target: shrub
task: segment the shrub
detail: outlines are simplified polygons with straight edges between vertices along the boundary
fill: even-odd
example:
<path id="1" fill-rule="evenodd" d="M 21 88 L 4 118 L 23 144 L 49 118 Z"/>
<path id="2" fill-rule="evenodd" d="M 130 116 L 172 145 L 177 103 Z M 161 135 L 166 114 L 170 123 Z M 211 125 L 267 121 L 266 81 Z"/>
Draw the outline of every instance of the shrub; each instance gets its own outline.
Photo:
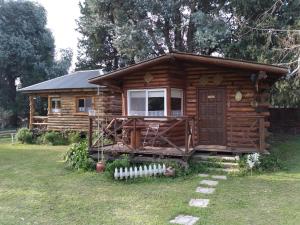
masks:
<path id="1" fill-rule="evenodd" d="M 17 140 L 22 143 L 32 143 L 33 141 L 33 133 L 27 128 L 20 128 L 17 133 L 16 136 Z"/>
<path id="2" fill-rule="evenodd" d="M 265 155 L 259 155 L 258 160 L 254 165 L 253 170 L 253 171 L 262 172 L 266 171 L 267 172 L 274 172 L 280 170 L 284 168 L 283 163 L 280 159 L 278 155 L 276 153 L 272 153 L 268 155 L 264 154 Z M 248 163 L 249 158 L 248 155 L 244 155 L 244 156 L 240 158 L 239 165 L 243 174 L 247 174 L 247 171 L 251 169 Z"/>
<path id="3" fill-rule="evenodd" d="M 260 171 L 264 171 L 273 172 L 278 171 L 284 168 L 283 163 L 276 154 L 271 154 L 267 155 L 261 155 L 259 161 L 261 162 L 254 168 Z"/>
<path id="4" fill-rule="evenodd" d="M 66 166 L 69 168 L 77 169 L 78 170 L 82 169 L 83 170 L 89 170 L 93 168 L 94 166 L 93 160 L 89 158 L 88 151 L 88 146 L 86 141 L 82 141 L 79 143 L 75 143 L 71 145 L 69 149 L 64 158 L 65 160 Z"/>
<path id="5" fill-rule="evenodd" d="M 72 131 L 74 132 L 69 132 L 68 135 L 68 141 L 70 144 L 74 143 L 78 143 L 82 140 L 80 132 Z"/>
<path id="6" fill-rule="evenodd" d="M 114 177 L 115 168 L 125 167 L 129 167 L 130 165 L 130 163 L 129 156 L 125 154 L 126 155 L 121 155 L 120 159 L 117 159 L 111 162 L 108 162 L 106 165 L 105 171 L 106 175 L 112 178 Z"/>
<path id="7" fill-rule="evenodd" d="M 67 144 L 67 140 L 63 137 L 61 133 L 53 131 L 49 131 L 51 132 L 47 132 L 44 134 L 42 139 L 44 144 L 59 145 L 63 145 Z"/>

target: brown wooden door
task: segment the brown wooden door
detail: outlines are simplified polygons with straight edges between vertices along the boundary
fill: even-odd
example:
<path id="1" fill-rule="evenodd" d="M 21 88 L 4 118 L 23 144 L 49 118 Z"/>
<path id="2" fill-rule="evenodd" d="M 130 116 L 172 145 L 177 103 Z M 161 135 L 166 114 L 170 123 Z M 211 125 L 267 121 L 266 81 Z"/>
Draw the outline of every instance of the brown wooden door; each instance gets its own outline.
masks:
<path id="1" fill-rule="evenodd" d="M 225 120 L 225 113 L 226 99 L 225 95 L 226 93 L 225 89 L 199 89 L 198 102 L 199 111 L 198 120 L 198 125 L 199 145 L 226 145 Z"/>

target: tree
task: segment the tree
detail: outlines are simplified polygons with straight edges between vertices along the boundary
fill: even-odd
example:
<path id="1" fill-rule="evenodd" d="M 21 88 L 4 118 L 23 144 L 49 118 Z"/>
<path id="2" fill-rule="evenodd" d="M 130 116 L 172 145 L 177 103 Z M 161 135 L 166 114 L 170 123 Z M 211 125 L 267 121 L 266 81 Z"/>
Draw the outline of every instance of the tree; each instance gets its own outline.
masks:
<path id="1" fill-rule="evenodd" d="M 280 0 L 272 1 L 258 1 L 256 5 L 249 1 L 240 1 L 237 0 L 232 2 L 236 10 L 233 18 L 240 18 L 235 20 L 235 25 L 238 29 L 234 33 L 234 40 L 228 47 L 227 56 L 234 57 L 241 57 L 245 59 L 253 60 L 265 63 L 269 63 L 290 67 L 290 72 L 288 76 L 284 77 L 273 86 L 271 92 L 271 102 L 273 106 L 290 107 L 300 107 L 300 84 L 299 79 L 300 75 L 299 71 L 300 63 L 300 19 L 299 15 L 300 9 L 300 1 L 284 1 Z"/>
<path id="2" fill-rule="evenodd" d="M 222 10 L 226 1 L 224 0 L 207 0 L 203 1 L 187 0 L 146 1 L 132 0 L 125 1 L 115 0 L 87 0 L 80 6 L 82 15 L 78 22 L 78 30 L 83 36 L 79 43 L 80 52 L 78 60 L 77 68 L 104 68 L 109 71 L 116 68 L 169 52 L 180 51 L 208 54 L 215 52 L 222 52 L 222 44 L 230 39 L 230 35 L 226 19 L 222 14 Z"/>
<path id="3" fill-rule="evenodd" d="M 17 96 L 15 82 L 17 78 L 20 79 L 21 83 L 25 86 L 53 77 L 55 70 L 53 66 L 58 66 L 60 62 L 54 62 L 55 49 L 54 40 L 52 34 L 46 27 L 47 18 L 45 9 L 38 4 L 28 1 L 1 0 L 0 3 L 0 87 L 0 101 L 1 107 L 5 110 L 12 111 L 12 125 L 16 125 L 18 112 L 22 107 L 16 102 Z M 60 70 L 60 73 L 67 73 L 69 62 L 64 61 L 60 63 L 65 64 L 65 71 Z M 54 74 L 57 76 L 62 74 Z"/>

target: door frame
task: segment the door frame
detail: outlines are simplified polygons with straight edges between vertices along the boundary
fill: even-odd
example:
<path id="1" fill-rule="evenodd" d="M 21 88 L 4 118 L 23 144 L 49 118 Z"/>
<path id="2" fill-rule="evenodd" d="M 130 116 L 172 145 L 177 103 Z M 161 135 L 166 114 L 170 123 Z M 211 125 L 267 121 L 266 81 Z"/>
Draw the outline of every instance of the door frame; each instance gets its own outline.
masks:
<path id="1" fill-rule="evenodd" d="M 221 146 L 227 146 L 228 143 L 227 138 L 227 105 L 228 91 L 226 86 L 219 86 L 217 87 L 213 86 L 211 87 L 199 87 L 195 90 L 197 90 L 196 96 L 197 100 L 196 106 L 197 105 L 196 115 L 197 133 L 197 144 L 200 145 L 200 133 L 199 131 L 201 124 L 199 124 L 199 120 L 200 114 L 199 110 L 200 106 L 199 99 L 200 101 L 199 91 L 202 90 L 224 90 L 224 118 L 223 122 L 224 132 L 224 145 Z"/>

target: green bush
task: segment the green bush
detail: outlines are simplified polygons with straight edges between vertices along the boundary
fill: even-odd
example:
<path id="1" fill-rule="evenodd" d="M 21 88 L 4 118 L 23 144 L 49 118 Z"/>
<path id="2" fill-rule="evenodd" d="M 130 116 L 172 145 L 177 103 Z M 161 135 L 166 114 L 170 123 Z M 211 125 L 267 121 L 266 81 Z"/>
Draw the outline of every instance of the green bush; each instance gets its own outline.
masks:
<path id="1" fill-rule="evenodd" d="M 79 143 L 75 143 L 71 145 L 69 149 L 64 158 L 65 160 L 66 166 L 69 168 L 77 169 L 78 170 L 82 169 L 83 170 L 90 170 L 95 167 L 94 166 L 93 160 L 89 158 L 88 151 L 88 146 L 86 141 L 82 141 Z"/>
<path id="2" fill-rule="evenodd" d="M 261 171 L 273 172 L 278 171 L 284 168 L 283 163 L 276 154 L 273 153 L 272 155 L 272 153 L 268 155 L 261 155 L 259 159 L 260 164 L 256 166 L 255 169 Z"/>
<path id="3" fill-rule="evenodd" d="M 115 168 L 125 167 L 129 167 L 130 165 L 130 163 L 129 156 L 125 154 L 126 155 L 121 155 L 120 159 L 117 159 L 111 162 L 108 162 L 106 165 L 105 171 L 106 175 L 112 178 L 114 177 Z"/>
<path id="4" fill-rule="evenodd" d="M 27 128 L 21 128 L 17 131 L 16 138 L 17 140 L 22 143 L 27 143 L 29 144 L 33 142 L 33 133 Z"/>
<path id="5" fill-rule="evenodd" d="M 278 155 L 276 153 L 273 153 L 269 154 L 263 154 L 259 156 L 259 161 L 257 162 L 253 168 L 253 171 L 260 172 L 273 172 L 278 171 L 282 169 L 284 169 L 283 163 L 280 159 Z M 247 175 L 250 170 L 249 166 L 247 162 L 247 155 L 243 155 L 240 159 L 239 161 L 239 165 L 241 172 L 242 175 Z"/>
<path id="6" fill-rule="evenodd" d="M 58 145 L 64 145 L 68 144 L 68 142 L 63 136 L 61 133 L 53 131 L 49 131 L 44 134 L 42 138 L 42 142 L 45 144 Z"/>
<path id="7" fill-rule="evenodd" d="M 74 132 L 69 132 L 68 135 L 68 141 L 70 144 L 74 143 L 78 143 L 82 140 L 80 132 L 72 131 Z"/>

